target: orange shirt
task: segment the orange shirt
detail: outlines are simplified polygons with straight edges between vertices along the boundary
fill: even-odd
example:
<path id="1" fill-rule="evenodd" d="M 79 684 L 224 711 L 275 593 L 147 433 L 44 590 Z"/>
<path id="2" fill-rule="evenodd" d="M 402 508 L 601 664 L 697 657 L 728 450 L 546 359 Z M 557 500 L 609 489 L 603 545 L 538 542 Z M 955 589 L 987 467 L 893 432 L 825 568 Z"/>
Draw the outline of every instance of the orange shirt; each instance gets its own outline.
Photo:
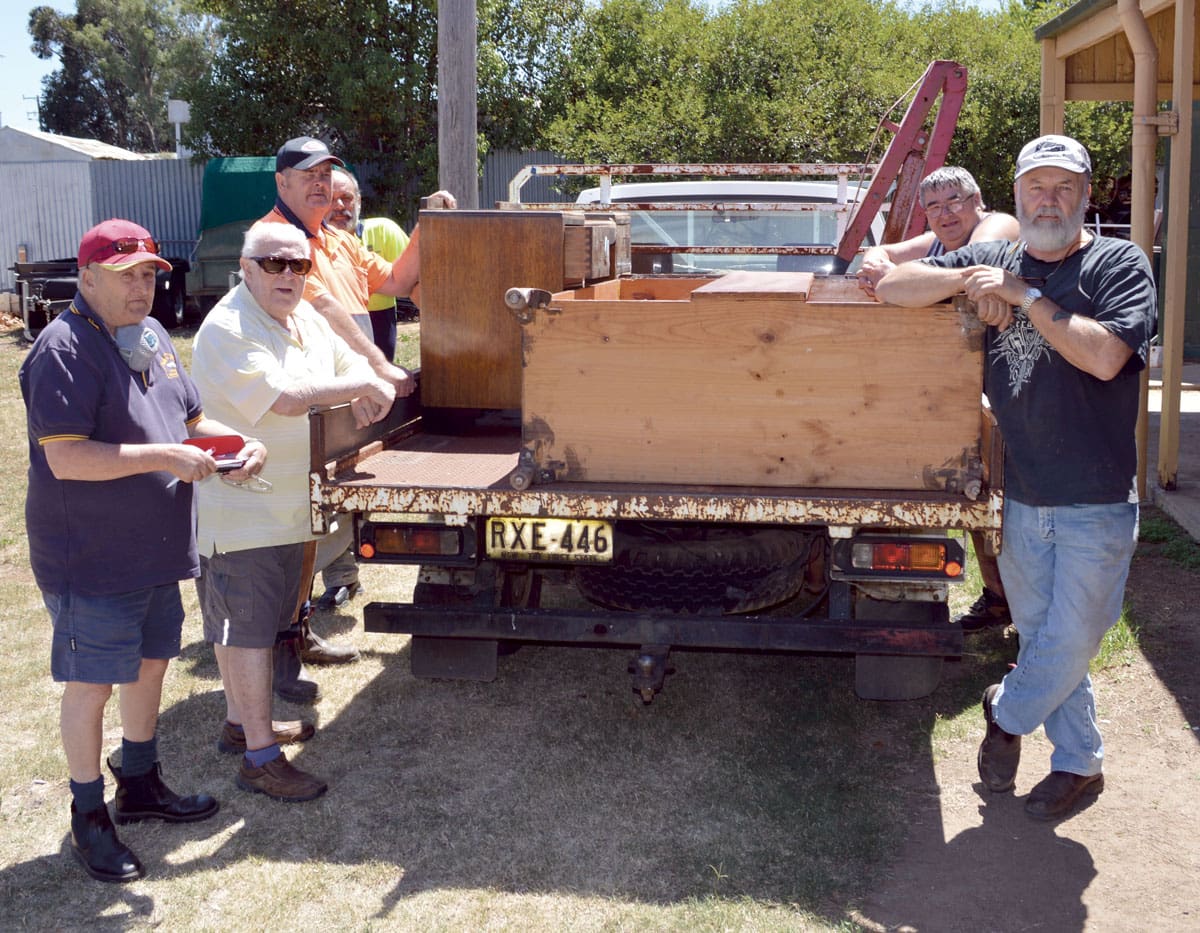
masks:
<path id="1" fill-rule="evenodd" d="M 367 309 L 369 298 L 391 274 L 392 265 L 376 253 L 371 252 L 353 235 L 322 223 L 315 236 L 309 238 L 313 267 L 306 279 L 304 298 L 313 303 L 318 297 L 331 296 L 350 314 L 367 322 L 366 333 L 371 334 Z M 275 206 L 259 223 L 292 223 L 287 217 Z"/>

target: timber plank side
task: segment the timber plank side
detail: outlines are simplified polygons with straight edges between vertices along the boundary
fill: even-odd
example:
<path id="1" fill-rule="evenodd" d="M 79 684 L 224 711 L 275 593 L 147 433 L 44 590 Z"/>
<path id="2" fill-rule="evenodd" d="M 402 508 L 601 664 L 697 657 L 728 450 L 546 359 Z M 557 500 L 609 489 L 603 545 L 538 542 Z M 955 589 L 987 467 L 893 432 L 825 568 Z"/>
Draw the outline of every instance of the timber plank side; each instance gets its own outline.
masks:
<path id="1" fill-rule="evenodd" d="M 706 286 L 692 301 L 556 301 L 524 327 L 524 442 L 539 466 L 568 481 L 636 482 L 889 489 L 940 489 L 950 477 L 960 481 L 967 459 L 979 457 L 982 353 L 977 333 L 973 337 L 951 305 L 909 309 L 854 300 L 844 283 L 833 286 L 831 302 L 806 301 L 777 278 L 756 283 L 736 280 Z M 802 291 L 824 287 L 804 281 Z"/>
<path id="2" fill-rule="evenodd" d="M 466 211 L 423 211 L 420 216 L 422 397 L 427 407 L 515 409 L 521 406 L 520 326 L 503 301 L 506 290 L 515 286 L 558 291 L 563 287 L 563 214 L 553 212 Z"/>

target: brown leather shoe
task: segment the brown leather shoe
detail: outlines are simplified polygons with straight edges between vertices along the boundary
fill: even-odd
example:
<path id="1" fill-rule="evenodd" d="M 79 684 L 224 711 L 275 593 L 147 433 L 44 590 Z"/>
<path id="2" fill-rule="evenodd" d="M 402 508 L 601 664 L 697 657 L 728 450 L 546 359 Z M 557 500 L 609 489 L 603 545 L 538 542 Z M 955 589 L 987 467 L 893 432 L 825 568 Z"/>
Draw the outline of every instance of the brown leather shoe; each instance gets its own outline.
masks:
<path id="1" fill-rule="evenodd" d="M 256 769 L 244 756 L 236 781 L 237 785 L 244 790 L 265 794 L 271 798 L 287 802 L 300 802 L 315 799 L 326 792 L 327 784 L 314 776 L 294 767 L 283 754 Z"/>
<path id="2" fill-rule="evenodd" d="M 272 727 L 277 745 L 284 745 L 306 741 L 315 734 L 314 724 L 303 721 L 272 721 Z M 240 727 L 226 721 L 223 726 L 221 735 L 216 742 L 220 752 L 245 754 L 246 742 L 244 732 Z"/>
<path id="3" fill-rule="evenodd" d="M 982 699 L 983 712 L 987 726 L 985 737 L 978 751 L 977 766 L 983 784 L 992 792 L 1003 792 L 1013 788 L 1020 758 L 1021 737 L 1006 732 L 995 722 L 992 711 L 992 702 L 1000 684 L 993 684 L 985 689 Z"/>
<path id="4" fill-rule="evenodd" d="M 1032 818 L 1040 820 L 1052 820 L 1067 816 L 1084 798 L 1098 796 L 1104 789 L 1104 774 L 1080 775 L 1063 771 L 1053 771 L 1033 788 L 1025 804 L 1025 811 Z"/>

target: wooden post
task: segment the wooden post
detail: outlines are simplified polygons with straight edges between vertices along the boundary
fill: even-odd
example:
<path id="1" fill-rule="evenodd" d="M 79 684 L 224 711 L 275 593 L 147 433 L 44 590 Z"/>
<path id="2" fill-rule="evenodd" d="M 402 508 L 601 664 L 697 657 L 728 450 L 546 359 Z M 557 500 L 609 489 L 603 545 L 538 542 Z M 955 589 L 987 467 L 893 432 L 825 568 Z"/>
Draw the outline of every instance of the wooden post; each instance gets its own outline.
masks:
<path id="1" fill-rule="evenodd" d="M 1058 43 L 1055 37 L 1041 40 L 1041 94 L 1039 128 L 1041 134 L 1060 134 L 1064 132 L 1066 87 L 1065 60 L 1058 55 Z"/>
<path id="2" fill-rule="evenodd" d="M 1178 132 L 1171 139 L 1169 192 L 1174 210 L 1170 213 L 1165 255 L 1162 256 L 1165 282 L 1163 307 L 1160 311 L 1160 332 L 1163 346 L 1162 395 L 1158 456 L 1158 483 L 1165 490 L 1175 490 L 1178 470 L 1181 390 L 1187 275 L 1190 181 L 1192 168 L 1193 80 L 1195 32 L 1195 6 L 1193 2 L 1176 3 L 1174 46 L 1173 105 L 1179 116 Z"/>
<path id="3" fill-rule="evenodd" d="M 439 187 L 454 194 L 461 209 L 474 209 L 478 207 L 479 185 L 477 134 L 476 39 L 477 24 L 475 0 L 441 0 L 438 5 L 438 133 Z"/>

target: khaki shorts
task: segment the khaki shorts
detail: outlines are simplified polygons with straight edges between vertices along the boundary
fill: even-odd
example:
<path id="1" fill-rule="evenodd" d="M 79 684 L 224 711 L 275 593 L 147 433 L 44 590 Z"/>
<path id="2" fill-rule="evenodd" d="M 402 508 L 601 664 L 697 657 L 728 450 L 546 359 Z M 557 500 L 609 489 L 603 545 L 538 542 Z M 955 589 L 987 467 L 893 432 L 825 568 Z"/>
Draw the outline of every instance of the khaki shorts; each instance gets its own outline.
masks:
<path id="1" fill-rule="evenodd" d="M 245 648 L 268 648 L 274 646 L 277 631 L 287 630 L 294 621 L 301 584 L 304 544 L 298 543 L 216 554 L 200 558 L 201 576 L 197 581 L 205 639 L 215 644 Z"/>

